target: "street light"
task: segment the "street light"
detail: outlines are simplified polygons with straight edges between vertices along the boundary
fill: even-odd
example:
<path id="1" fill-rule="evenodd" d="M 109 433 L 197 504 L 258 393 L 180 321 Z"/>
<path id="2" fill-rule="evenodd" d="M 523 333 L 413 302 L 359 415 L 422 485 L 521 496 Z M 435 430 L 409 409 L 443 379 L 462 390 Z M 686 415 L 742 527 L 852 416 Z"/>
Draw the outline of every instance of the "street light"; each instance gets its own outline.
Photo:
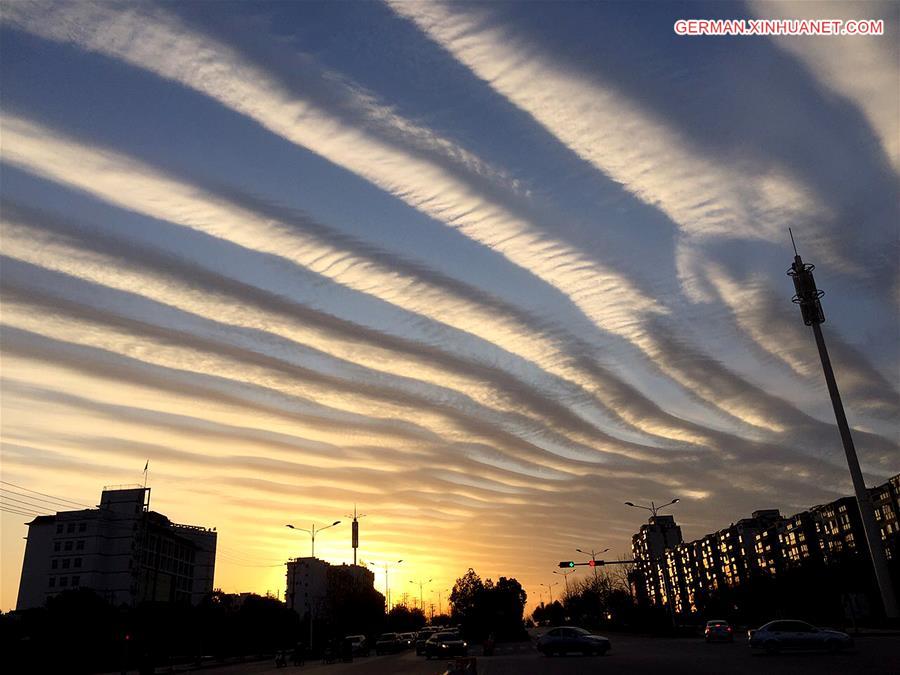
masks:
<path id="1" fill-rule="evenodd" d="M 555 582 L 551 584 L 540 584 L 541 586 L 546 588 L 548 589 L 549 597 L 549 605 L 553 605 L 552 588 L 553 586 L 558 585 L 558 582 Z"/>
<path id="2" fill-rule="evenodd" d="M 385 573 L 385 595 L 386 613 L 390 611 L 390 602 L 389 579 L 389 567 L 398 565 L 402 563 L 403 559 L 398 560 L 390 563 L 377 563 L 373 562 L 367 563 L 377 566 L 383 566 Z M 359 561 L 363 564 L 368 564 L 364 561 Z"/>
<path id="3" fill-rule="evenodd" d="M 428 579 L 427 581 L 423 581 L 420 579 L 419 581 L 409 580 L 409 583 L 418 584 L 420 591 L 420 606 L 424 614 L 423 589 L 424 585 L 431 583 L 434 579 Z"/>
<path id="4" fill-rule="evenodd" d="M 307 532 L 311 537 L 311 557 L 315 557 L 314 553 L 315 541 L 315 537 L 316 533 L 337 525 L 342 521 L 338 520 L 329 525 L 322 527 L 317 530 L 315 524 L 312 524 L 311 529 L 300 528 L 288 523 L 286 527 L 293 530 Z"/>
<path id="5" fill-rule="evenodd" d="M 666 598 L 673 627 L 675 627 L 676 622 L 672 591 L 668 571 L 668 566 L 665 562 L 665 553 L 662 554 L 663 563 L 661 567 L 663 582 L 665 589 Z M 658 513 L 661 509 L 679 502 L 680 498 L 673 498 L 671 501 L 657 507 L 653 501 L 650 502 L 650 506 L 638 505 L 631 502 L 625 502 L 625 505 L 636 508 L 647 510 L 651 512 L 651 519 L 656 518 Z M 646 564 L 653 561 L 648 560 L 642 564 Z"/>
<path id="6" fill-rule="evenodd" d="M 639 508 L 650 511 L 653 517 L 656 517 L 659 510 L 676 503 L 681 500 L 678 498 L 674 498 L 669 502 L 660 506 L 656 506 L 652 500 L 650 506 L 638 505 L 631 502 L 625 502 L 624 504 L 635 508 Z"/>
<path id="7" fill-rule="evenodd" d="M 569 593 L 567 578 L 568 576 L 576 571 L 572 569 L 566 572 L 556 571 L 552 572 L 555 574 L 562 575 L 564 578 L 566 592 L 567 597 Z"/>
<path id="8" fill-rule="evenodd" d="M 611 549 L 607 548 L 601 551 L 594 551 L 593 549 L 589 552 L 583 550 L 577 547 L 576 551 L 583 554 L 587 555 L 591 555 L 592 562 L 595 563 L 592 565 L 594 572 L 594 576 L 596 580 L 597 577 L 596 555 L 604 553 Z"/>

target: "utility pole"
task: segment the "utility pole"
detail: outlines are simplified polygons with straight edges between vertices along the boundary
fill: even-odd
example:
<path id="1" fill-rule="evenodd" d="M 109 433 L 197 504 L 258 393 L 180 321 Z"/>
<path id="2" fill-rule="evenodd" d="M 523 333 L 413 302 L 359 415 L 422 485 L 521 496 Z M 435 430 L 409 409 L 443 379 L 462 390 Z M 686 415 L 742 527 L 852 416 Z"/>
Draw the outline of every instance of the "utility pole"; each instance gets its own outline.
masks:
<path id="1" fill-rule="evenodd" d="M 415 585 L 417 584 L 419 586 L 420 594 L 419 599 L 420 607 L 424 613 L 425 608 L 423 594 L 423 590 L 424 586 L 432 582 L 434 579 L 423 580 L 417 580 L 419 581 L 410 580 L 409 582 Z"/>
<path id="2" fill-rule="evenodd" d="M 887 564 L 879 527 L 876 521 L 870 495 L 864 480 L 821 328 L 825 320 L 820 301 L 825 292 L 817 289 L 813 276 L 814 264 L 804 264 L 796 249 L 792 233 L 789 229 L 795 254 L 794 261 L 787 273 L 793 280 L 796 292 L 792 300 L 799 305 L 804 324 L 812 327 L 824 374 L 845 453 L 876 578 L 880 591 L 886 617 L 890 619 L 900 619 L 900 611 Z"/>
<path id="3" fill-rule="evenodd" d="M 574 568 L 566 572 L 556 571 L 552 572 L 555 574 L 562 575 L 564 578 L 566 592 L 566 596 L 570 595 L 569 594 L 569 590 L 567 578 L 570 574 L 574 573 Z M 596 566 L 594 568 L 596 571 Z"/>

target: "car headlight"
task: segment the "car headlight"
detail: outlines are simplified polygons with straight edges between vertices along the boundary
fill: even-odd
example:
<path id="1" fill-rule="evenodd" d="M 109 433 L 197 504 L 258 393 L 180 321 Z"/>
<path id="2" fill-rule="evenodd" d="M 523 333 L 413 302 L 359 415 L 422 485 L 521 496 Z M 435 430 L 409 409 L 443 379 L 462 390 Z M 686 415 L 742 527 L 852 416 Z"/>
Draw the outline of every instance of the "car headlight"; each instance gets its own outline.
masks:
<path id="1" fill-rule="evenodd" d="M 448 645 L 442 643 L 441 646 L 443 648 L 448 648 Z"/>
<path id="2" fill-rule="evenodd" d="M 467 647 L 467 642 L 463 642 L 463 647 Z"/>

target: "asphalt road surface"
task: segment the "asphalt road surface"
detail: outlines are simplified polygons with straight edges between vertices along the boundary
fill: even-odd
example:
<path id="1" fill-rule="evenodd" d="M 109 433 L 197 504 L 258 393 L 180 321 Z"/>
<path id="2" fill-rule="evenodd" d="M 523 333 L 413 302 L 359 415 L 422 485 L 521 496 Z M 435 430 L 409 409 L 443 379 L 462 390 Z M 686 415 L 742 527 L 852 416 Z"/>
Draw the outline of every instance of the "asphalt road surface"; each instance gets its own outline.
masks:
<path id="1" fill-rule="evenodd" d="M 479 675 L 501 675 L 606 673 L 679 675 L 724 674 L 770 675 L 808 673 L 817 675 L 900 674 L 900 636 L 858 637 L 854 649 L 839 654 L 815 653 L 751 654 L 745 640 L 738 639 L 735 643 L 707 644 L 701 639 L 671 639 L 609 634 L 613 649 L 603 657 L 566 656 L 562 657 L 545 657 L 536 652 L 530 642 L 498 645 L 494 656 L 488 657 L 479 656 L 480 649 L 473 650 Z M 272 662 L 237 665 L 203 671 L 219 675 L 270 674 L 286 675 L 308 673 L 320 675 L 366 674 L 381 675 L 405 674 L 438 675 L 446 670 L 446 662 L 417 657 L 411 650 L 399 654 L 358 658 L 351 663 L 324 664 L 312 661 L 300 667 L 275 668 Z"/>

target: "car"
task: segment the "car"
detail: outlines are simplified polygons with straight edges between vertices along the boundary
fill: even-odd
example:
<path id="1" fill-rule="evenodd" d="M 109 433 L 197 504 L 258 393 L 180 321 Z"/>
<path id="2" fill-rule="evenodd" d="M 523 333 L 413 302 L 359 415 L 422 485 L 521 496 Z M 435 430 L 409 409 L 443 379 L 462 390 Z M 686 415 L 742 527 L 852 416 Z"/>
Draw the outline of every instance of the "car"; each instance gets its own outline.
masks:
<path id="1" fill-rule="evenodd" d="M 403 648 L 398 634 L 394 632 L 380 634 L 375 643 L 375 649 L 376 655 L 399 652 Z"/>
<path id="2" fill-rule="evenodd" d="M 826 650 L 832 652 L 837 652 L 853 646 L 853 639 L 846 633 L 826 628 L 818 628 L 804 621 L 796 620 L 776 620 L 768 623 L 757 629 L 748 631 L 749 644 L 752 649 L 762 649 L 769 653 L 776 653 L 783 650 Z"/>
<path id="3" fill-rule="evenodd" d="M 401 648 L 404 649 L 415 647 L 416 635 L 414 632 L 406 632 L 404 633 L 400 633 L 398 636 L 401 642 Z"/>
<path id="4" fill-rule="evenodd" d="M 704 638 L 707 643 L 714 642 L 733 642 L 733 629 L 726 620 L 708 620 L 704 629 Z"/>
<path id="5" fill-rule="evenodd" d="M 353 656 L 368 656 L 370 651 L 368 639 L 363 635 L 348 635 L 343 639 L 350 644 L 350 649 Z"/>
<path id="6" fill-rule="evenodd" d="M 431 627 L 427 627 L 422 629 L 417 633 L 415 643 L 416 655 L 425 655 L 425 645 L 429 637 L 435 633 L 438 629 Z"/>
<path id="7" fill-rule="evenodd" d="M 454 656 L 468 656 L 468 644 L 459 633 L 452 631 L 442 631 L 434 634 L 427 639 L 425 646 L 425 652 L 426 659 L 430 659 L 434 657 L 439 658 Z"/>
<path id="8" fill-rule="evenodd" d="M 567 626 L 552 628 L 541 636 L 537 641 L 537 650 L 546 656 L 560 655 L 571 652 L 576 652 L 588 655 L 596 654 L 601 656 L 606 654 L 611 649 L 611 644 L 608 638 L 593 634 L 586 630 L 578 627 Z"/>

